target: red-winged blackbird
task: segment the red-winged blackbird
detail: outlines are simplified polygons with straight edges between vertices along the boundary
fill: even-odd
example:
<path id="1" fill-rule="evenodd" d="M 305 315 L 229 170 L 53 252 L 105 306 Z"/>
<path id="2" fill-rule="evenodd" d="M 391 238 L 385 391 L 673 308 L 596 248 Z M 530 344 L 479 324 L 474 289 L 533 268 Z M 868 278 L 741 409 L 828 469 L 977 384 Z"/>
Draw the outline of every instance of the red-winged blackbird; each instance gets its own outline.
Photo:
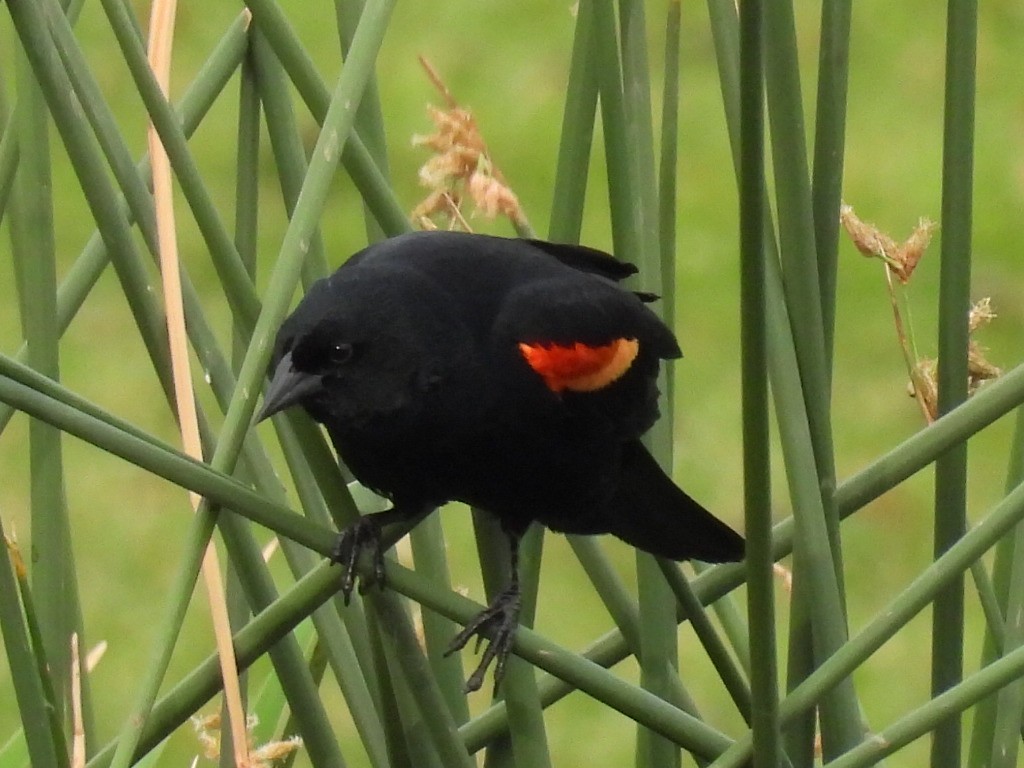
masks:
<path id="1" fill-rule="evenodd" d="M 392 500 L 392 510 L 366 516 L 341 534 L 331 558 L 346 568 L 342 590 L 349 599 L 361 549 L 373 550 L 376 580 L 382 580 L 381 525 L 414 519 L 448 501 L 459 500 L 497 515 L 511 542 L 513 566 L 509 586 L 453 640 L 448 653 L 463 647 L 473 635 L 489 639 L 482 661 L 467 683 L 467 691 L 479 688 L 488 665 L 496 658 L 495 681 L 500 680 L 517 624 L 520 601 L 516 562 L 518 541 L 532 521 L 567 534 L 612 534 L 646 552 L 675 560 L 734 561 L 743 558 L 744 540 L 677 487 L 638 440 L 658 417 L 656 380 L 660 361 L 681 356 L 674 335 L 644 304 L 656 297 L 627 290 L 617 284 L 636 268 L 588 247 L 458 233 L 421 232 L 385 240 L 354 255 L 331 276 L 315 283 L 278 333 L 261 419 L 297 403 L 326 428 L 335 447 L 357 480 Z"/>

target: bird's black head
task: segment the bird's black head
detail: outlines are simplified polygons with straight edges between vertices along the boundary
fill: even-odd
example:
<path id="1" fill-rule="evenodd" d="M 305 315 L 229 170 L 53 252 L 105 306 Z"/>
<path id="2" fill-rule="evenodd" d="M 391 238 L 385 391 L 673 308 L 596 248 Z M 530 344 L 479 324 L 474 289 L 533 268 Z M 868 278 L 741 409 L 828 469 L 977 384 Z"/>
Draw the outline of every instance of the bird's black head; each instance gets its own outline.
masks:
<path id="1" fill-rule="evenodd" d="M 309 328 L 299 329 L 289 334 L 288 322 L 281 328 L 271 366 L 271 382 L 266 392 L 262 409 L 256 419 L 261 420 L 294 405 L 302 405 L 315 415 L 320 409 L 319 405 L 345 376 L 355 356 L 356 346 L 350 332 L 327 318 Z"/>
<path id="2" fill-rule="evenodd" d="M 388 279 L 364 269 L 340 272 L 315 284 L 279 331 L 270 371 L 271 380 L 258 421 L 294 405 L 302 405 L 316 420 L 336 426 L 355 425 L 382 414 L 392 413 L 422 399 L 415 396 L 436 379 L 444 358 L 437 356 L 429 318 L 416 310 L 420 305 L 405 285 L 410 279 Z"/>

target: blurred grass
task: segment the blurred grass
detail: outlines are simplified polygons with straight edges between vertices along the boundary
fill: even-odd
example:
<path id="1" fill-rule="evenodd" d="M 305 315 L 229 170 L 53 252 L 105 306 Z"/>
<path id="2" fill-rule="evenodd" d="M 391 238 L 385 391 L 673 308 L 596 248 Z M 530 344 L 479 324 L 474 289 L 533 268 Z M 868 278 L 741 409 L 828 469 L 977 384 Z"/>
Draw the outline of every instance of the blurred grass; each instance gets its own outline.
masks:
<path id="1" fill-rule="evenodd" d="M 418 53 L 430 59 L 460 101 L 473 109 L 495 159 L 535 222 L 549 211 L 573 25 L 568 4 L 530 0 L 517 3 L 400 3 L 379 60 L 378 72 L 393 180 L 400 200 L 409 209 L 422 196 L 414 174 L 426 155 L 410 143 L 411 134 L 429 132 L 424 105 L 438 100 L 415 60 Z M 738 290 L 736 197 L 706 10 L 699 4 L 683 5 L 678 200 L 677 329 L 686 358 L 676 365 L 676 476 L 691 493 L 733 524 L 741 522 Z M 939 218 L 944 14 L 933 2 L 860 0 L 853 15 L 844 197 L 865 217 L 900 239 L 922 215 Z M 175 549 L 190 515 L 181 491 L 75 440 L 65 441 L 68 496 L 89 644 L 105 638 L 111 645 L 94 675 L 94 691 L 111 691 L 142 667 L 179 552 Z M 1024 206 L 1024 108 L 1017 75 L 1024 36 L 1024 7 L 1005 1 L 980 6 L 974 213 L 974 298 L 991 295 L 1000 319 L 979 335 L 995 363 L 1008 367 L 1018 362 L 1024 311 L 1019 212 Z M 840 245 L 833 415 L 838 476 L 840 480 L 921 426 L 919 412 L 905 393 L 905 378 L 879 264 L 862 259 L 844 240 Z M 109 269 L 61 344 L 61 370 L 67 386 L 167 440 L 176 431 L 114 279 Z M 930 560 L 931 473 L 920 473 L 843 525 L 852 632 Z M 928 617 L 922 614 L 857 672 L 856 682 L 876 728 L 927 699 Z M 570 649 L 606 630 L 610 623 L 561 536 L 551 536 L 546 546 L 536 626 Z M 547 719 L 552 755 L 600 765 L 624 765 L 632 758 L 632 722 L 582 695 L 574 695 L 550 709 Z M 76 31 L 136 156 L 145 147 L 143 113 L 119 58 L 107 55 L 113 42 L 96 4 L 87 4 Z M 226 220 L 234 192 L 234 125 L 237 77 L 190 145 Z M 28 553 L 26 419 L 19 415 L 0 441 L 0 514 Z M 181 7 L 173 93 L 178 94 L 238 11 L 233 5 Z M 1011 424 L 1006 418 L 970 442 L 969 515 L 977 516 L 1001 496 Z M 65 270 L 94 228 L 59 140 L 53 136 L 54 186 L 58 191 L 57 269 Z M 332 267 L 364 243 L 361 207 L 348 179 L 339 174 L 322 227 Z M 727 731 L 740 725 L 689 628 L 680 633 L 681 657 L 707 718 Z M 323 4 L 291 4 L 287 12 L 329 83 L 337 73 L 336 39 Z M 933 242 L 911 290 L 914 328 L 923 354 L 935 351 L 939 241 Z M 455 582 L 482 594 L 468 514 L 454 508 L 442 514 Z M 20 342 L 7 221 L 0 223 L 0 349 L 9 354 Z M 286 224 L 272 171 L 265 164 L 261 181 L 261 286 Z M 183 215 L 179 245 L 208 308 L 221 305 L 222 297 L 195 226 Z M 596 144 L 582 242 L 610 248 L 601 150 Z M 205 613 L 194 608 L 185 629 L 194 640 L 178 645 L 170 679 L 204 658 L 211 644 Z M 797 4 L 805 96 L 813 93 L 818 21 L 808 4 Z M 980 650 L 980 611 L 968 585 L 967 666 L 975 668 Z M 119 726 L 127 702 L 98 694 L 95 701 L 101 734 Z M 10 697 L 0 697 L 0 735 L 12 732 L 18 716 Z M 610 541 L 607 548 L 631 579 L 631 550 Z M 9 19 L 0 13 L 0 51 L 13 51 Z M 182 760 L 195 753 L 194 739 L 181 733 L 174 738 Z M 3 55 L 0 77 L 5 93 L 13 92 L 9 55 Z M 296 111 L 311 146 L 316 125 L 300 105 Z M 900 756 L 900 764 L 920 763 L 921 745 Z M 211 316 L 227 334 L 227 307 Z M 0 691 L 10 688 L 6 666 L 0 666 Z M 653 29 L 664 15 L 653 6 L 648 15 Z M 781 501 L 776 516 L 790 512 Z"/>

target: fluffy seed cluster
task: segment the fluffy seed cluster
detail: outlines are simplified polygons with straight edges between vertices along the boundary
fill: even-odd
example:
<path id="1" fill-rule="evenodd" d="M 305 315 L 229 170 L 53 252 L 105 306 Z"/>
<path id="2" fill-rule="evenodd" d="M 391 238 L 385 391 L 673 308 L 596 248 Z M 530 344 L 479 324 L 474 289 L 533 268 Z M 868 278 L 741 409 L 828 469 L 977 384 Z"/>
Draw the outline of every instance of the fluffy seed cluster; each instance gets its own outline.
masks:
<path id="1" fill-rule="evenodd" d="M 473 114 L 457 103 L 431 66 L 421 57 L 421 64 L 446 101 L 445 109 L 428 104 L 427 113 L 435 128 L 432 134 L 413 136 L 412 145 L 428 148 L 432 154 L 419 170 L 419 182 L 429 190 L 427 197 L 414 208 L 411 217 L 414 223 L 424 229 L 470 229 L 462 210 L 463 202 L 468 199 L 475 210 L 490 220 L 502 215 L 518 226 L 526 226 L 526 218 L 517 197 L 505 181 L 500 171 L 493 162 Z"/>
<path id="2" fill-rule="evenodd" d="M 255 748 L 250 744 L 248 768 L 269 768 L 279 761 L 303 747 L 302 737 L 295 736 L 281 741 L 272 741 Z M 221 748 L 221 719 L 219 714 L 191 718 L 192 724 L 205 757 L 213 761 L 219 760 Z M 257 718 L 251 715 L 247 719 L 246 730 L 250 737 L 258 722 Z"/>
<path id="3" fill-rule="evenodd" d="M 895 276 L 901 286 L 907 285 L 925 253 L 937 224 L 922 217 L 908 238 L 900 243 L 877 227 L 860 219 L 849 205 L 843 204 L 840 209 L 840 222 L 856 248 L 865 256 L 881 259 L 884 263 L 897 334 L 909 372 L 908 394 L 916 399 L 927 422 L 932 423 L 938 416 L 938 362 L 935 358 L 920 357 L 914 348 L 912 332 L 904 322 L 900 298 L 891 277 Z M 987 360 L 984 348 L 975 341 L 972 334 L 996 318 L 989 298 L 983 298 L 970 309 L 968 321 L 971 336 L 968 349 L 968 394 L 972 395 L 984 382 L 1002 375 L 1002 370 Z M 905 294 L 902 303 L 907 303 Z"/>
<path id="4" fill-rule="evenodd" d="M 851 206 L 844 204 L 840 210 L 840 221 L 850 236 L 853 243 L 864 256 L 881 258 L 904 285 L 908 282 L 931 240 L 932 234 L 937 227 L 936 223 L 922 217 L 908 238 L 901 243 L 897 243 L 893 238 L 872 224 L 864 222 L 858 218 Z"/>

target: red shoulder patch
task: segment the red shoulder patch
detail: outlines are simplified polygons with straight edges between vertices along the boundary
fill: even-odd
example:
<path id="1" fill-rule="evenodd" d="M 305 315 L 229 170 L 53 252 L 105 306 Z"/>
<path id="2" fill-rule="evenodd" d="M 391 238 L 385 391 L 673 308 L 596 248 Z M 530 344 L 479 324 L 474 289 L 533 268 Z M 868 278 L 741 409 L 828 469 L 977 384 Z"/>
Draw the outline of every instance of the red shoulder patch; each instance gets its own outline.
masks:
<path id="1" fill-rule="evenodd" d="M 591 346 L 578 342 L 565 346 L 540 342 L 531 344 L 519 343 L 519 349 L 530 368 L 540 375 L 549 389 L 557 393 L 567 389 L 582 392 L 598 390 L 610 384 L 622 376 L 630 367 L 638 354 L 639 346 L 636 338 L 618 338 L 605 345 Z"/>

